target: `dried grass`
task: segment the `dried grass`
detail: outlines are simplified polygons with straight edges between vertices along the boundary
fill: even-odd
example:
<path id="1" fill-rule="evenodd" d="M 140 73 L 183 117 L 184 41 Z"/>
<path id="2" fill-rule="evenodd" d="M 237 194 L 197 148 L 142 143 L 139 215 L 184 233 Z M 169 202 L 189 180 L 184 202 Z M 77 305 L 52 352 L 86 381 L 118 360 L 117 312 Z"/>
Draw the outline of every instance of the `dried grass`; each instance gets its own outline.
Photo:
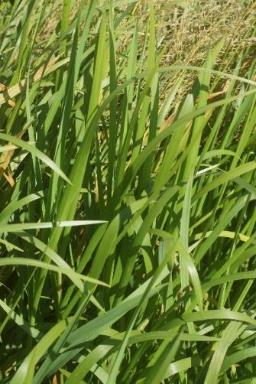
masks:
<path id="1" fill-rule="evenodd" d="M 201 66 L 206 59 L 210 48 L 216 44 L 221 38 L 224 41 L 223 48 L 218 60 L 218 70 L 228 72 L 232 72 L 237 63 L 239 55 L 246 49 L 248 53 L 248 64 L 255 58 L 256 39 L 253 37 L 256 23 L 256 1 L 245 2 L 237 0 L 229 0 L 225 1 L 209 0 L 172 1 L 160 0 L 155 2 L 156 13 L 158 22 L 157 40 L 159 47 L 165 47 L 165 53 L 162 60 L 162 65 L 167 66 L 175 64 Z M 181 97 L 187 92 L 196 75 L 196 73 L 188 72 L 182 86 L 180 89 Z M 137 11 L 138 16 L 146 14 L 145 9 L 146 3 L 145 0 Z M 172 79 L 168 78 L 164 87 L 169 88 L 172 83 Z M 245 73 L 246 69 L 244 66 L 239 73 L 242 77 Z M 145 30 L 144 23 L 141 23 L 141 29 Z"/>
<path id="2" fill-rule="evenodd" d="M 256 1 L 228 0 L 189 0 L 185 1 L 159 0 L 153 0 L 157 19 L 157 42 L 159 48 L 165 47 L 165 52 L 162 61 L 162 65 L 167 66 L 174 64 L 191 65 L 199 66 L 203 64 L 211 47 L 220 39 L 225 39 L 222 53 L 219 57 L 219 69 L 229 73 L 234 69 L 239 55 L 245 48 L 250 53 L 248 57 L 249 62 L 253 59 L 256 46 L 256 39 L 252 37 L 252 31 L 255 27 L 256 15 Z M 134 10 L 120 25 L 119 44 L 118 51 L 126 50 L 131 39 L 134 25 L 138 22 L 141 47 L 145 40 L 146 30 L 145 26 L 147 22 L 150 1 L 138 0 Z M 40 38 L 47 41 L 52 33 L 55 33 L 61 13 L 61 1 L 52 2 L 51 15 L 40 34 Z M 195 73 L 187 73 L 183 87 L 185 93 L 195 77 Z M 80 1 L 74 1 L 70 20 L 74 18 Z M 167 89 L 172 83 L 172 79 L 168 78 L 166 85 Z"/>

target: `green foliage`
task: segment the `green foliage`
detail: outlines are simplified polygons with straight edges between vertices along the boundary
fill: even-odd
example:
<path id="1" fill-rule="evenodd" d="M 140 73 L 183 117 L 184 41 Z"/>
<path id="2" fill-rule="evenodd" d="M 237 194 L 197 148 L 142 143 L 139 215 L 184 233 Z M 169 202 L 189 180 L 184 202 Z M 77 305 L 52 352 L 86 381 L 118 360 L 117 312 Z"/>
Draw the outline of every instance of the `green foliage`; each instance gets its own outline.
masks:
<path id="1" fill-rule="evenodd" d="M 230 61 L 238 63 L 233 73 L 226 73 L 225 66 L 218 58 L 225 45 L 225 38 L 211 48 L 204 66 L 162 65 L 163 50 L 158 47 L 157 24 L 153 1 L 148 2 L 142 39 L 136 14 L 138 0 L 82 1 L 80 5 L 71 0 L 64 0 L 60 20 L 49 20 L 52 3 L 47 1 L 22 0 L 1 9 L 0 28 L 1 91 L 0 96 L 0 282 L 1 382 L 13 384 L 66 383 L 70 384 L 87 383 L 124 384 L 141 383 L 250 383 L 256 378 L 255 364 L 256 316 L 255 304 L 256 198 L 255 179 L 256 97 L 255 64 L 251 49 L 230 53 Z M 181 84 L 189 71 L 198 74 L 193 86 L 183 97 L 179 95 Z M 45 24 L 50 28 L 49 38 L 43 40 Z M 167 92 L 162 78 L 171 82 Z M 255 39 L 253 27 L 251 38 Z"/>

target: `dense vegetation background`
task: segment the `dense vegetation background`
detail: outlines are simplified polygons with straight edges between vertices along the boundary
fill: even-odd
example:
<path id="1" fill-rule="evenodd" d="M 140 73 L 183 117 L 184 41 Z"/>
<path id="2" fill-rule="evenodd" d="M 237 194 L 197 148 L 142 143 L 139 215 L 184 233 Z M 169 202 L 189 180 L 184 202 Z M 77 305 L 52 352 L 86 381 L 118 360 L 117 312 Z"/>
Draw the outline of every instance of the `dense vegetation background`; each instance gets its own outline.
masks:
<path id="1" fill-rule="evenodd" d="M 256 257 L 255 162 L 256 146 L 256 92 L 255 45 L 256 1 L 233 0 L 221 1 L 59 0 L 17 0 L 0 4 L 0 333 L 0 367 L 1 383 L 21 384 L 60 383 L 148 384 L 167 383 L 256 383 L 256 310 L 255 299 Z"/>

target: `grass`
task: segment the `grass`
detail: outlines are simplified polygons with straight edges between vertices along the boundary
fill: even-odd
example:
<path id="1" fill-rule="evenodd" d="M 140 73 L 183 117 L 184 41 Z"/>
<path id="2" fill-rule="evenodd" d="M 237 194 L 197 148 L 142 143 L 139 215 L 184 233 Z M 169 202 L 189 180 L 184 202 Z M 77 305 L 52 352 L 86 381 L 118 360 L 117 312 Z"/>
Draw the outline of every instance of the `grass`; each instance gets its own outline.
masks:
<path id="1" fill-rule="evenodd" d="M 164 10 L 166 2 L 124 1 L 65 1 L 61 2 L 16 0 L 13 4 L 1 3 L 0 32 L 1 91 L 0 96 L 0 187 L 0 283 L 1 383 L 19 384 L 60 383 L 152 384 L 163 383 L 253 383 L 256 379 L 255 361 L 256 355 L 255 260 L 256 240 L 255 182 L 256 94 L 255 61 L 255 5 L 253 1 L 230 2 L 223 20 L 218 12 L 208 11 L 208 2 L 173 2 L 170 13 Z M 202 32 L 201 23 L 207 22 L 209 35 L 216 37 L 210 45 L 208 37 L 191 44 L 187 40 L 193 17 L 198 14 L 197 34 Z M 228 28 L 220 39 L 213 18 L 222 25 L 233 19 L 237 8 L 240 15 L 229 30 L 238 33 L 232 46 Z M 174 50 L 169 56 L 168 35 L 164 31 L 167 16 L 178 23 L 173 32 Z"/>

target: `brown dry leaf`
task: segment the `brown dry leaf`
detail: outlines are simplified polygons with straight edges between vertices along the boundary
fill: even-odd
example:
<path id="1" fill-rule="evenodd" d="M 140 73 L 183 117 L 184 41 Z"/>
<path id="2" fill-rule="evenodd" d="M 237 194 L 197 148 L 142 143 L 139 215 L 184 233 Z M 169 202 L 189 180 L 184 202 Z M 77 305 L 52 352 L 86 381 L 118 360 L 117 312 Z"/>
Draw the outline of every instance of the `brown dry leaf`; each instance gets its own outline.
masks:
<path id="1" fill-rule="evenodd" d="M 15 103 L 12 99 L 16 96 L 20 94 L 24 88 L 26 83 L 24 79 L 20 81 L 20 82 L 9 88 L 5 86 L 4 91 L 4 92 L 0 94 L 0 105 L 7 103 L 12 107 L 16 104 Z M 69 60 L 69 58 L 61 60 L 58 63 L 57 60 L 59 58 L 52 58 L 47 65 L 44 65 L 40 67 L 36 73 L 33 78 L 34 81 L 38 81 L 45 76 L 55 70 L 59 67 L 66 64 Z M 1 92 L 1 88 L 0 91 Z"/>
<path id="2" fill-rule="evenodd" d="M 52 382 L 52 384 L 58 384 L 58 379 L 56 373 L 53 377 Z"/>
<path id="3" fill-rule="evenodd" d="M 6 179 L 6 174 L 5 172 L 8 168 L 15 151 L 16 147 L 13 149 L 11 149 L 7 151 L 3 152 L 0 158 L 0 178 L 3 174 Z M 23 129 L 23 130 L 15 136 L 18 138 L 22 138 L 27 129 Z M 8 145 L 11 145 L 11 143 L 8 143 Z"/>
<path id="4" fill-rule="evenodd" d="M 4 84 L 0 83 L 0 92 L 4 92 L 6 90 L 6 86 Z"/>
<path id="5" fill-rule="evenodd" d="M 12 189 L 14 187 L 15 183 L 15 181 L 10 170 L 8 168 L 7 172 L 6 172 L 3 174 L 6 180 Z"/>
<path id="6" fill-rule="evenodd" d="M 5 172 L 9 165 L 12 157 L 14 153 L 14 150 L 10 150 L 2 154 L 0 162 L 0 176 L 2 176 Z"/>
<path id="7" fill-rule="evenodd" d="M 8 101 L 8 105 L 13 108 L 14 108 L 16 104 L 13 100 L 9 99 Z"/>
<path id="8" fill-rule="evenodd" d="M 16 106 L 14 105 L 16 105 L 14 101 L 10 99 L 7 91 L 8 89 L 6 85 L 1 83 L 0 84 L 0 92 L 4 94 L 3 95 L 0 95 L 0 100 L 2 96 L 8 104 L 9 106 L 14 107 Z"/>

